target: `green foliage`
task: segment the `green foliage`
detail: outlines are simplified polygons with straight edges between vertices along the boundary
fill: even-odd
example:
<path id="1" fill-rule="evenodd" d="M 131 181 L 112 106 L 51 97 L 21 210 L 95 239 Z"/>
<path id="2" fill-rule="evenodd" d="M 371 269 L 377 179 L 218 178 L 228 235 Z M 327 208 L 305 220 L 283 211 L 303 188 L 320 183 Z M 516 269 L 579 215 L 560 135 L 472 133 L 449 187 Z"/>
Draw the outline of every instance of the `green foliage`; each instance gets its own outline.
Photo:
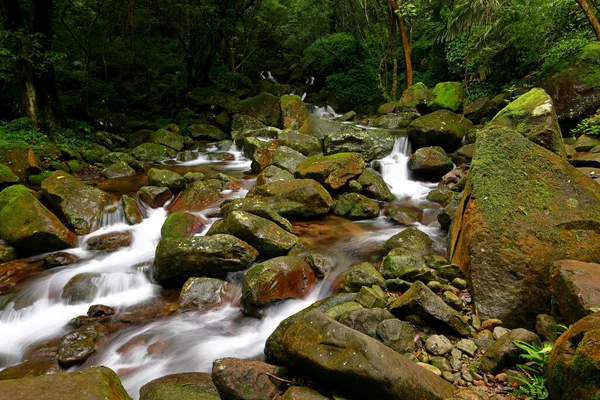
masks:
<path id="1" fill-rule="evenodd" d="M 575 129 L 572 130 L 571 134 L 578 136 L 583 135 L 587 135 L 596 137 L 600 137 L 600 110 L 598 110 L 596 114 L 585 119 L 580 122 Z"/>
<path id="2" fill-rule="evenodd" d="M 348 33 L 337 33 L 320 38 L 310 45 L 304 52 L 303 62 L 305 71 L 312 73 L 316 73 L 327 76 L 336 73 L 343 72 L 355 65 L 361 62 L 362 49 L 356 37 Z"/>
<path id="3" fill-rule="evenodd" d="M 377 86 L 377 72 L 376 68 L 367 64 L 362 64 L 343 73 L 333 74 L 327 78 L 326 86 L 330 100 L 335 103 L 364 112 L 369 112 L 376 108 L 379 103 L 383 100 Z"/>
<path id="4" fill-rule="evenodd" d="M 526 376 L 526 379 L 516 378 L 520 382 L 520 386 L 515 392 L 515 394 L 524 394 L 528 400 L 541 400 L 548 399 L 549 395 L 546 384 L 545 370 L 549 360 L 552 349 L 552 345 L 548 343 L 544 343 L 541 347 L 534 343 L 530 344 L 523 341 L 516 340 L 512 343 L 525 352 L 520 357 L 525 360 L 525 364 L 519 364 L 518 366 Z"/>
<path id="5" fill-rule="evenodd" d="M 49 140 L 47 136 L 35 130 L 31 122 L 27 117 L 24 117 L 0 124 L 0 140 L 6 142 L 18 142 L 28 144 L 33 146 L 43 144 Z"/>
<path id="6" fill-rule="evenodd" d="M 574 37 L 569 37 L 563 38 L 551 46 L 543 56 L 544 62 L 542 66 L 542 72 L 550 72 L 564 62 L 568 62 L 569 58 L 577 55 L 586 45 L 590 43 L 590 39 L 584 33 L 580 33 Z"/>

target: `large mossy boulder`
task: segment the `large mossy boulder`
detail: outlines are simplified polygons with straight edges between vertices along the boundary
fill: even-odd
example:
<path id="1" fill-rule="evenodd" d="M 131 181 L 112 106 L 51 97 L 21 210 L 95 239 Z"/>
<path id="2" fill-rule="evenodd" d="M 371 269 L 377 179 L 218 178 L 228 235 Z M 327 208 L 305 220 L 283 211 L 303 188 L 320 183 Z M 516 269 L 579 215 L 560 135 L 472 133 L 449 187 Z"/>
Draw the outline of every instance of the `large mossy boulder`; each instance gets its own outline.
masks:
<path id="1" fill-rule="evenodd" d="M 364 263 L 351 267 L 339 276 L 337 291 L 342 292 L 359 292 L 361 288 L 365 286 L 367 287 L 378 286 L 385 290 L 387 288 L 385 280 L 379 271 L 370 263 Z"/>
<path id="2" fill-rule="evenodd" d="M 265 185 L 255 187 L 248 193 L 247 197 L 262 200 L 285 218 L 306 218 L 317 217 L 325 215 L 331 210 L 334 202 L 331 196 L 324 187 L 317 182 L 311 179 L 294 179 L 292 180 L 275 182 Z"/>
<path id="3" fill-rule="evenodd" d="M 303 298 L 308 295 L 315 282 L 315 276 L 314 272 L 302 258 L 298 257 L 285 256 L 283 257 L 277 257 L 256 265 L 249 269 L 245 274 L 242 281 L 242 305 L 246 313 L 250 315 L 258 315 L 260 308 L 268 304 L 281 301 L 290 298 Z"/>
<path id="4" fill-rule="evenodd" d="M 594 263 L 588 263 L 571 260 L 561 260 L 554 263 L 550 278 L 550 286 L 552 294 L 552 303 L 560 313 L 566 323 L 570 325 L 590 314 L 596 311 L 600 308 L 600 264 Z"/>
<path id="5" fill-rule="evenodd" d="M 315 114 L 310 114 L 302 126 L 299 130 L 300 133 L 307 134 L 315 137 L 319 139 L 324 139 L 328 135 L 338 132 L 344 129 L 345 125 L 340 122 L 332 120 L 327 118 L 321 117 Z"/>
<path id="6" fill-rule="evenodd" d="M 403 129 L 408 127 L 412 121 L 420 117 L 421 116 L 418 112 L 414 111 L 406 111 L 404 112 L 400 112 L 388 114 L 382 116 L 375 119 L 373 123 L 375 127 L 387 129 Z"/>
<path id="7" fill-rule="evenodd" d="M 201 231 L 207 223 L 207 221 L 200 217 L 186 212 L 174 212 L 169 215 L 163 224 L 161 231 L 161 237 L 165 238 L 166 237 L 190 237 Z"/>
<path id="8" fill-rule="evenodd" d="M 236 107 L 236 112 L 240 114 L 252 116 L 268 126 L 274 126 L 276 127 L 280 125 L 281 115 L 280 98 L 267 93 L 261 93 L 256 96 L 248 98 L 240 102 Z"/>
<path id="9" fill-rule="evenodd" d="M 153 380 L 141 387 L 139 400 L 219 400 L 221 399 L 217 390 L 213 383 L 211 374 L 205 373 L 181 373 L 164 376 Z"/>
<path id="10" fill-rule="evenodd" d="M 301 153 L 287 146 L 283 146 L 277 142 L 272 142 L 266 146 L 258 148 L 254 153 L 251 166 L 253 172 L 260 173 L 265 168 L 270 165 L 274 165 L 283 169 L 291 173 L 295 172 L 298 165 L 307 158 Z"/>
<path id="11" fill-rule="evenodd" d="M 563 124 L 573 126 L 583 119 L 595 113 L 600 107 L 600 42 L 590 42 L 574 56 L 566 57 L 549 71 L 540 84 L 552 98 L 555 105 L 559 121 Z"/>
<path id="12" fill-rule="evenodd" d="M 431 99 L 428 105 L 431 110 L 435 111 L 443 109 L 454 112 L 458 112 L 461 108 L 464 99 L 463 94 L 463 85 L 459 82 L 441 82 L 435 86 L 431 93 Z"/>
<path id="13" fill-rule="evenodd" d="M 169 207 L 169 213 L 180 212 L 198 212 L 202 211 L 211 205 L 217 202 L 221 199 L 220 191 L 203 181 L 191 182 L 187 187 Z"/>
<path id="14" fill-rule="evenodd" d="M 412 121 L 408 128 L 408 132 L 411 142 L 415 148 L 434 146 L 442 147 L 447 152 L 453 152 L 459 148 L 464 138 L 473 126 L 471 122 L 462 116 L 446 110 L 440 110 L 424 116 L 423 116 Z"/>
<path id="15" fill-rule="evenodd" d="M 28 192 L 22 191 L 6 202 L 0 212 L 0 236 L 4 241 L 25 254 L 36 254 L 76 247 L 77 243 L 77 237 L 63 225 L 61 221 L 32 194 Z"/>
<path id="16" fill-rule="evenodd" d="M 431 92 L 423 82 L 418 82 L 404 91 L 398 103 L 399 106 L 403 107 L 416 108 L 420 110 L 426 109 L 427 106 L 431 99 Z"/>
<path id="17" fill-rule="evenodd" d="M 230 136 L 225 133 L 219 128 L 215 126 L 206 124 L 196 124 L 188 127 L 189 136 L 197 140 L 209 140 L 214 141 L 229 140 Z"/>
<path id="18" fill-rule="evenodd" d="M 338 215 L 355 219 L 375 218 L 379 216 L 380 208 L 377 202 L 366 197 L 366 196 L 356 193 L 343 193 L 336 197 L 334 205 L 333 212 Z"/>
<path id="19" fill-rule="evenodd" d="M 530 91 L 522 95 L 512 102 L 498 113 L 490 123 L 490 125 L 506 127 L 515 130 L 533 142 L 561 156 L 565 156 L 565 149 L 561 131 L 559 126 L 555 109 L 551 98 L 543 89 L 535 88 Z"/>
<path id="20" fill-rule="evenodd" d="M 45 375 L 29 378 L 4 380 L 0 382 L 0 396 L 7 399 L 16 400 L 32 400 L 36 399 L 55 400 L 132 400 L 121 384 L 118 376 L 110 369 L 106 367 L 91 367 L 81 371 L 65 373 Z"/>
<path id="21" fill-rule="evenodd" d="M 395 198 L 390 189 L 381 176 L 381 175 L 371 168 L 366 168 L 362 174 L 355 180 L 362 186 L 362 194 L 380 201 L 391 201 Z"/>
<path id="22" fill-rule="evenodd" d="M 288 171 L 279 167 L 274 165 L 270 165 L 261 171 L 261 173 L 257 176 L 256 183 L 258 186 L 267 184 L 278 181 L 284 181 L 294 179 L 294 175 Z"/>
<path id="23" fill-rule="evenodd" d="M 600 340 L 600 313 L 597 312 L 582 319 L 577 322 L 558 338 L 554 345 L 547 369 L 547 383 L 552 400 L 589 399 L 600 399 L 600 348 L 598 344 Z"/>
<path id="24" fill-rule="evenodd" d="M 536 315 L 550 312 L 549 274 L 554 261 L 565 259 L 588 261 L 598 260 L 600 256 L 600 186 L 573 167 L 563 158 L 533 143 L 517 132 L 506 128 L 488 128 L 479 134 L 468 180 L 459 206 L 454 215 L 449 240 L 449 252 L 452 263 L 458 265 L 468 277 L 475 306 L 482 318 L 499 318 L 508 326 L 533 327 Z"/>
<path id="25" fill-rule="evenodd" d="M 408 164 L 408 169 L 414 173 L 419 177 L 433 180 L 437 180 L 454 168 L 454 165 L 451 159 L 441 147 L 435 146 L 421 148 L 414 152 L 409 159 Z"/>
<path id="26" fill-rule="evenodd" d="M 153 143 L 166 146 L 177 151 L 181 151 L 184 146 L 184 140 L 183 136 L 169 130 L 161 129 L 150 134 L 149 143 Z"/>
<path id="27" fill-rule="evenodd" d="M 335 190 L 340 188 L 345 185 L 347 181 L 363 173 L 366 164 L 362 155 L 358 153 L 339 153 L 334 155 L 324 156 L 317 155 L 307 158 L 299 164 L 296 169 L 296 176 L 301 179 L 313 179 L 325 186 L 326 188 Z"/>
<path id="28" fill-rule="evenodd" d="M 404 230 L 394 235 L 387 240 L 384 245 L 387 252 L 397 248 L 401 248 L 424 256 L 430 255 L 433 247 L 433 240 L 424 232 L 416 228 L 412 227 Z"/>
<path id="29" fill-rule="evenodd" d="M 132 155 L 138 160 L 143 162 L 154 163 L 159 163 L 169 159 L 174 159 L 177 155 L 177 151 L 167 146 L 159 144 L 153 143 L 145 143 L 138 146 L 132 150 Z"/>
<path id="30" fill-rule="evenodd" d="M 315 155 L 322 154 L 323 149 L 321 140 L 313 136 L 301 133 L 291 130 L 284 130 L 279 134 L 277 138 L 282 144 L 299 152 L 308 157 Z"/>
<path id="31" fill-rule="evenodd" d="M 151 186 L 162 187 L 166 187 L 173 192 L 178 192 L 184 190 L 186 187 L 186 180 L 180 175 L 172 171 L 161 169 L 153 168 L 148 171 L 148 184 Z"/>
<path id="32" fill-rule="evenodd" d="M 386 130 L 380 129 L 371 129 L 367 130 L 351 125 L 343 125 L 342 129 L 338 131 L 325 133 L 324 142 L 325 154 L 346 153 L 360 153 L 368 161 L 382 158 L 389 154 L 393 149 L 395 139 L 392 133 Z"/>
<path id="33" fill-rule="evenodd" d="M 156 254 L 151 274 L 154 281 L 162 285 L 180 285 L 191 277 L 222 277 L 228 273 L 243 270 L 249 267 L 258 255 L 258 251 L 245 242 L 231 235 L 220 234 L 219 235 L 183 238 L 164 237 L 159 243 L 156 250 Z"/>
<path id="34" fill-rule="evenodd" d="M 34 151 L 28 145 L 21 143 L 6 142 L 0 144 L 0 162 L 10 168 L 13 173 L 18 176 L 18 177 L 21 182 L 26 182 L 28 175 L 38 174 L 41 172 L 40 161 Z"/>
<path id="35" fill-rule="evenodd" d="M 308 117 L 309 113 L 301 98 L 296 95 L 283 95 L 280 100 L 282 123 L 283 128 L 291 128 L 296 129 L 300 128 Z"/>
<path id="36" fill-rule="evenodd" d="M 218 230 L 220 232 L 232 235 L 246 242 L 259 251 L 261 255 L 268 257 L 273 257 L 285 255 L 298 243 L 298 238 L 293 234 L 283 229 L 275 223 L 269 220 L 245 211 L 233 211 L 226 216 Z"/>
<path id="37" fill-rule="evenodd" d="M 3 164 L 0 164 L 0 190 L 2 190 L 7 187 L 13 185 L 18 184 L 20 180 L 19 181 L 19 177 L 14 174 L 10 168 Z"/>
<path id="38" fill-rule="evenodd" d="M 42 191 L 44 199 L 63 217 L 69 227 L 73 229 L 75 233 L 82 235 L 90 233 L 96 226 L 101 217 L 104 210 L 108 205 L 112 204 L 113 200 L 109 194 L 101 190 L 85 184 L 67 173 L 60 171 L 56 171 L 42 182 Z"/>
<path id="39" fill-rule="evenodd" d="M 455 390 L 454 386 L 414 363 L 378 341 L 364 334 L 343 325 L 318 311 L 310 311 L 289 326 L 283 337 L 283 347 L 291 366 L 305 371 L 318 379 L 323 379 L 355 398 L 369 398 L 419 400 L 423 399 L 438 400 L 447 399 Z"/>

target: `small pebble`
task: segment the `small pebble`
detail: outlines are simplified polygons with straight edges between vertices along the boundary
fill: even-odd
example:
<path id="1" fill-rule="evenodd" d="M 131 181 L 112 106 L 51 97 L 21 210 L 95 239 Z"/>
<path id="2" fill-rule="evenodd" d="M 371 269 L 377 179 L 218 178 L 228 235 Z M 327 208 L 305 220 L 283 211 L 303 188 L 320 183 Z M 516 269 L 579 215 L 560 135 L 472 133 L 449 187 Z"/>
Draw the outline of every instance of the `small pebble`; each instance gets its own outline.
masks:
<path id="1" fill-rule="evenodd" d="M 481 329 L 486 329 L 492 331 L 495 327 L 500 326 L 502 325 L 502 321 L 498 319 L 488 319 L 482 322 Z"/>
<path id="2" fill-rule="evenodd" d="M 438 376 L 442 376 L 442 372 L 439 369 L 432 365 L 425 363 L 419 362 L 416 364 L 424 368 L 437 375 Z"/>
<path id="3" fill-rule="evenodd" d="M 493 331 L 493 335 L 496 340 L 503 336 L 509 332 L 507 329 L 500 326 L 496 326 Z"/>
<path id="4" fill-rule="evenodd" d="M 442 378 L 451 383 L 455 382 L 454 381 L 454 374 L 448 371 L 444 371 L 442 374 Z"/>
<path id="5" fill-rule="evenodd" d="M 467 288 L 467 281 L 461 278 L 456 278 L 452 281 L 452 285 L 459 289 L 463 290 Z"/>

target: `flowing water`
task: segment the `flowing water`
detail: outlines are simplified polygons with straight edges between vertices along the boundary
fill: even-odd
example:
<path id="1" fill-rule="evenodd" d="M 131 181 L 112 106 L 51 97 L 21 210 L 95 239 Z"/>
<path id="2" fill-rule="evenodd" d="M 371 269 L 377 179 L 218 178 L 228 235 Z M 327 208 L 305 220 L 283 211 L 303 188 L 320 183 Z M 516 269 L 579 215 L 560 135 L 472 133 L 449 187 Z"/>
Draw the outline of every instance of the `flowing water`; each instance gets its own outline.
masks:
<path id="1" fill-rule="evenodd" d="M 221 357 L 260 358 L 263 353 L 265 340 L 284 318 L 331 294 L 335 277 L 355 263 L 380 259 L 383 242 L 404 228 L 382 216 L 376 219 L 355 222 L 329 215 L 325 220 L 294 222 L 295 230 L 310 250 L 319 251 L 333 261 L 335 267 L 332 273 L 316 286 L 308 297 L 302 300 L 289 300 L 267 308 L 262 320 L 243 316 L 236 302 L 220 309 L 202 313 L 195 311 L 136 322 L 111 334 L 101 348 L 78 369 L 94 365 L 106 365 L 118 373 L 131 396 L 137 397 L 141 386 L 151 380 L 172 373 L 211 370 L 213 360 Z M 0 369 L 23 361 L 33 349 L 46 341 L 58 338 L 69 330 L 66 326 L 71 319 L 85 314 L 91 305 L 103 304 L 117 309 L 116 319 L 132 306 L 150 304 L 165 296 L 166 292 L 149 280 L 149 271 L 167 212 L 162 209 L 147 210 L 143 223 L 131 227 L 124 223 L 121 209 L 106 216 L 99 230 L 80 239 L 80 247 L 69 251 L 82 259 L 78 263 L 51 270 L 21 286 L 0 312 Z M 403 136 L 397 138 L 392 154 L 376 162 L 400 204 L 409 202 L 434 215 L 437 210 L 424 198 L 433 185 L 411 180 L 406 164 L 410 153 L 409 141 Z M 210 161 L 208 156 L 216 148 L 197 154 L 197 159 L 164 167 L 182 173 L 203 168 L 205 172 L 223 171 L 243 176 L 251 162 L 244 158 L 237 148 L 231 150 L 236 160 L 225 162 Z M 107 254 L 88 251 L 85 243 L 91 237 L 106 233 L 130 231 L 134 237 L 131 246 Z M 68 281 L 79 274 L 92 274 L 93 295 L 81 302 L 73 304 L 61 296 Z M 140 177 L 118 182 L 112 192 L 121 194 L 134 192 L 146 182 Z M 436 222 L 417 226 L 432 237 L 441 251 L 444 235 Z M 245 179 L 243 187 L 223 191 L 224 198 L 244 197 L 254 183 L 254 179 Z M 219 208 L 217 204 L 200 213 L 212 223 Z M 337 115 L 333 109 L 321 108 L 314 111 L 332 118 Z M 229 282 L 240 283 L 242 273 L 228 275 Z"/>

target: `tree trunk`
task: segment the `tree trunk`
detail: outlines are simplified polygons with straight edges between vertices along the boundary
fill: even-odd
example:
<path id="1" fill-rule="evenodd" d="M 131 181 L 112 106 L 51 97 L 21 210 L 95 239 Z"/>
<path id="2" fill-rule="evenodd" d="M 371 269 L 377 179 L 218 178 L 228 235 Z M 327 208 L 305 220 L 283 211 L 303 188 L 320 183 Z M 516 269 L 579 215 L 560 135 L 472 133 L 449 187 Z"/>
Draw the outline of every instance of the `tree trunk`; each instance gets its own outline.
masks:
<path id="1" fill-rule="evenodd" d="M 413 71 L 411 58 L 412 46 L 410 42 L 410 39 L 406 30 L 405 22 L 401 15 L 398 14 L 399 8 L 396 0 L 387 0 L 396 18 L 398 25 L 401 37 L 404 58 L 405 64 L 405 82 L 407 88 L 413 85 Z"/>
<path id="2" fill-rule="evenodd" d="M 594 13 L 592 9 L 587 0 L 576 0 L 576 1 L 588 19 L 593 29 L 598 40 L 600 41 L 600 22 Z"/>

